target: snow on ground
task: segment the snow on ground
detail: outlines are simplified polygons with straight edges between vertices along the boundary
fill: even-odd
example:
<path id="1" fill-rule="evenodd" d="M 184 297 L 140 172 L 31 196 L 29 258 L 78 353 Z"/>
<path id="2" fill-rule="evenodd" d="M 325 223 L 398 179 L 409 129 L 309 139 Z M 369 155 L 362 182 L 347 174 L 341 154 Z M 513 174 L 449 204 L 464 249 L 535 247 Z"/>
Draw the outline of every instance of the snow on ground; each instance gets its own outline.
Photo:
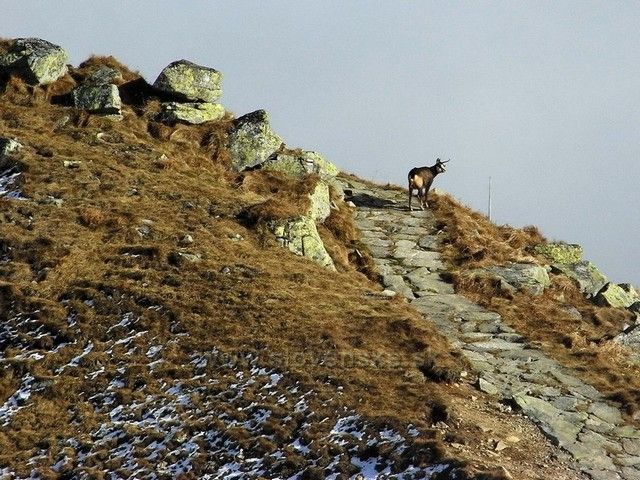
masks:
<path id="1" fill-rule="evenodd" d="M 0 171 L 0 198 L 23 199 L 22 192 L 18 185 L 18 181 L 22 173 L 13 165 L 9 165 Z"/>
<path id="2" fill-rule="evenodd" d="M 47 355 L 56 355 L 63 359 L 56 371 L 58 375 L 76 375 L 98 351 L 107 352 L 112 365 L 93 364 L 79 375 L 88 382 L 103 381 L 105 387 L 84 398 L 103 419 L 87 436 L 63 439 L 59 455 L 52 459 L 44 450 L 35 450 L 30 462 L 33 470 L 30 476 L 19 477 L 5 469 L 0 471 L 2 478 L 38 478 L 38 469 L 44 467 L 57 472 L 77 472 L 73 478 L 92 478 L 87 469 L 101 469 L 106 478 L 128 478 L 145 479 L 174 478 L 186 473 L 202 479 L 263 478 L 300 479 L 307 470 L 314 469 L 326 478 L 376 479 L 381 475 L 393 475 L 397 478 L 429 478 L 435 473 L 453 469 L 450 465 L 413 466 L 405 454 L 411 443 L 420 433 L 414 426 L 403 432 L 371 424 L 357 414 L 340 407 L 334 398 L 319 398 L 317 392 L 304 388 L 284 372 L 265 367 L 251 354 L 227 357 L 216 350 L 194 353 L 182 367 L 191 373 L 189 378 L 153 377 L 159 368 L 166 368 L 170 361 L 164 357 L 170 346 L 184 338 L 177 335 L 164 346 L 156 337 L 151 338 L 133 314 L 125 312 L 108 327 L 108 341 L 64 342 L 46 329 L 33 315 L 21 315 L 0 326 L 0 346 L 10 346 L 22 357 L 41 362 Z M 20 409 L 27 408 L 38 394 L 37 382 L 27 374 L 15 391 L 0 407 L 0 426 L 11 429 L 11 419 Z M 133 392 L 130 370 L 132 354 L 149 374 Z M 40 349 L 34 339 L 51 336 L 49 351 Z M 70 312 L 67 324 L 78 329 L 75 315 Z M 327 408 L 330 415 L 315 413 L 317 408 Z"/>

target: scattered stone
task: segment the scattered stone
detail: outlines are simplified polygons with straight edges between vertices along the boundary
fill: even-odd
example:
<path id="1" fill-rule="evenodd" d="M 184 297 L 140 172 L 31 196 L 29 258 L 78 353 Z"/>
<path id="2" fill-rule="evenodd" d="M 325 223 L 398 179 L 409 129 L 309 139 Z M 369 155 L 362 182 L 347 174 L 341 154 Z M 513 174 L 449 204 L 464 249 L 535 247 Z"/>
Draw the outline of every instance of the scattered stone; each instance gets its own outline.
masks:
<path id="1" fill-rule="evenodd" d="M 316 174 L 325 179 L 335 177 L 339 172 L 336 166 L 327 160 L 317 152 L 309 151 L 304 151 L 298 154 L 288 153 L 277 153 L 271 156 L 262 164 L 261 168 L 265 170 L 279 171 L 293 176 L 302 177 L 309 174 Z"/>
<path id="2" fill-rule="evenodd" d="M 180 239 L 179 243 L 182 245 L 189 245 L 194 243 L 194 240 L 192 236 L 188 234 L 186 234 Z"/>
<path id="3" fill-rule="evenodd" d="M 212 68 L 201 66 L 186 60 L 180 60 L 173 62 L 163 69 L 155 81 L 153 85 L 158 90 L 169 93 L 187 101 L 198 102 L 215 102 L 222 95 L 221 86 L 222 74 L 218 71 Z"/>
<path id="4" fill-rule="evenodd" d="M 561 242 L 555 242 L 553 243 L 542 244 L 535 247 L 536 252 L 548 258 L 553 264 L 572 264 L 582 261 L 583 249 L 579 244 L 569 244 Z"/>
<path id="5" fill-rule="evenodd" d="M 180 258 L 185 260 L 191 263 L 197 263 L 201 261 L 202 259 L 201 254 L 196 254 L 185 252 L 177 252 L 177 253 Z"/>
<path id="6" fill-rule="evenodd" d="M 626 308 L 631 306 L 635 300 L 632 295 L 619 286 L 613 283 L 607 283 L 596 295 L 593 300 L 597 305 L 618 308 Z"/>
<path id="7" fill-rule="evenodd" d="M 62 47 L 38 38 L 20 38 L 15 40 L 6 53 L 0 57 L 0 69 L 19 76 L 28 83 L 35 85 L 44 85 L 52 83 L 67 73 L 68 54 Z"/>
<path id="8" fill-rule="evenodd" d="M 122 106 L 118 88 L 114 85 L 110 84 L 104 84 L 102 85 L 82 85 L 74 89 L 72 93 L 73 101 L 76 108 L 95 114 L 114 115 L 120 115 Z"/>
<path id="9" fill-rule="evenodd" d="M 494 448 L 494 449 L 496 452 L 500 452 L 510 447 L 509 446 L 505 441 L 499 440 L 496 444 Z"/>
<path id="10" fill-rule="evenodd" d="M 58 198 L 51 196 L 47 196 L 38 202 L 44 205 L 51 205 L 55 206 L 59 208 L 62 207 L 63 203 L 64 203 L 63 199 Z"/>
<path id="11" fill-rule="evenodd" d="M 70 169 L 77 169 L 81 166 L 82 162 L 77 160 L 64 160 L 63 162 L 63 166 Z"/>
<path id="12" fill-rule="evenodd" d="M 477 385 L 480 390 L 490 395 L 498 395 L 499 391 L 497 387 L 483 378 L 481 376 L 478 380 Z"/>
<path id="13" fill-rule="evenodd" d="M 170 123 L 182 122 L 190 124 L 200 124 L 211 121 L 217 121 L 224 117 L 225 113 L 225 109 L 222 105 L 213 103 L 188 103 L 166 102 L 161 105 L 161 110 L 158 116 L 159 121 Z"/>
<path id="14" fill-rule="evenodd" d="M 395 297 L 397 294 L 398 293 L 394 291 L 389 289 L 386 289 L 381 292 L 382 297 L 383 296 L 388 297 Z"/>
<path id="15" fill-rule="evenodd" d="M 242 116 L 235 120 L 229 134 L 228 141 L 229 150 L 232 158 L 232 165 L 236 171 L 241 171 L 262 164 L 275 152 L 280 148 L 283 143 L 281 138 L 272 131 L 269 120 L 269 116 L 267 112 L 263 110 L 256 111 Z"/>

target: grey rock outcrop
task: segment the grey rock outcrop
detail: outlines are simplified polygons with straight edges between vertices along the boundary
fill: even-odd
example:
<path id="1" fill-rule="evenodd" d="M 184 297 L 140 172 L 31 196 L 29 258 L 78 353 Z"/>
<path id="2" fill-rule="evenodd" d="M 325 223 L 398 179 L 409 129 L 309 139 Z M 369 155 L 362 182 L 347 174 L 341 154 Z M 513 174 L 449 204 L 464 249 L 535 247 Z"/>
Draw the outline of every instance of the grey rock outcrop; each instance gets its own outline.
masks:
<path id="1" fill-rule="evenodd" d="M 555 242 L 553 243 L 549 243 L 538 245 L 535 249 L 536 252 L 548 258 L 552 263 L 565 264 L 572 264 L 582 261 L 583 249 L 579 244 L 571 244 L 560 242 Z"/>
<path id="2" fill-rule="evenodd" d="M 626 291 L 619 285 L 612 283 L 607 283 L 596 295 L 593 300 L 597 305 L 618 308 L 628 308 L 638 299 L 630 291 Z"/>
<path id="3" fill-rule="evenodd" d="M 546 287 L 550 286 L 551 282 L 546 269 L 539 265 L 527 263 L 509 263 L 503 266 L 492 266 L 485 269 L 475 271 L 474 274 L 480 276 L 490 276 L 499 279 L 515 289 L 520 289 L 528 292 L 533 295 L 541 295 Z"/>
<path id="4" fill-rule="evenodd" d="M 299 218 L 283 220 L 276 220 L 272 221 L 267 224 L 268 228 L 273 232 L 279 244 L 287 248 L 292 252 L 298 255 L 306 257 L 314 261 L 331 270 L 335 270 L 335 266 L 320 237 L 316 225 L 315 220 L 310 216 L 299 217 Z"/>
<path id="5" fill-rule="evenodd" d="M 332 163 L 326 160 L 323 156 L 316 152 L 310 151 L 304 151 L 299 154 L 291 153 L 277 153 L 271 156 L 262 164 L 261 168 L 265 170 L 279 171 L 293 176 L 302 177 L 309 174 L 317 174 L 324 178 L 328 178 L 335 177 L 339 172 L 338 168 Z"/>
<path id="6" fill-rule="evenodd" d="M 158 90 L 169 93 L 187 101 L 196 102 L 214 102 L 222 95 L 221 86 L 222 74 L 213 68 L 202 66 L 186 60 L 179 60 L 172 63 L 165 67 L 154 82 L 153 86 Z"/>
<path id="7" fill-rule="evenodd" d="M 562 273 L 574 280 L 580 289 L 586 296 L 591 297 L 596 295 L 608 281 L 606 276 L 591 262 L 583 260 L 579 262 L 568 264 L 563 264 L 557 263 L 552 265 L 552 272 L 558 273 Z"/>
<path id="8" fill-rule="evenodd" d="M 46 85 L 54 82 L 67 73 L 68 54 L 63 48 L 47 41 L 36 38 L 20 38 L 15 40 L 6 53 L 0 56 L 0 68 L 18 76 L 33 85 Z"/>
<path id="9" fill-rule="evenodd" d="M 122 105 L 118 87 L 112 84 L 99 84 L 97 85 L 82 85 L 74 89 L 72 93 L 73 101 L 76 108 L 84 110 L 91 113 L 109 115 L 120 115 Z"/>
<path id="10" fill-rule="evenodd" d="M 240 171 L 259 165 L 266 161 L 269 157 L 281 147 L 283 139 L 273 132 L 270 125 L 269 116 L 267 112 L 263 110 L 258 110 L 242 116 L 235 120 L 228 137 L 228 145 L 232 160 L 232 165 L 235 170 Z"/>
<path id="11" fill-rule="evenodd" d="M 192 102 L 188 103 L 166 102 L 161 105 L 161 111 L 159 115 L 159 120 L 170 123 L 179 122 L 183 122 L 191 124 L 199 124 L 210 121 L 216 121 L 221 119 L 225 114 L 225 110 L 223 106 L 219 104 L 202 102 L 198 103 Z"/>
<path id="12" fill-rule="evenodd" d="M 311 205 L 309 215 L 317 222 L 322 222 L 330 215 L 331 205 L 329 187 L 325 182 L 319 181 L 313 192 L 309 196 L 311 201 Z"/>
<path id="13" fill-rule="evenodd" d="M 121 73 L 117 70 L 113 68 L 105 66 L 102 66 L 90 74 L 88 78 L 84 82 L 84 84 L 91 85 L 118 84 L 122 82 L 123 80 Z"/>

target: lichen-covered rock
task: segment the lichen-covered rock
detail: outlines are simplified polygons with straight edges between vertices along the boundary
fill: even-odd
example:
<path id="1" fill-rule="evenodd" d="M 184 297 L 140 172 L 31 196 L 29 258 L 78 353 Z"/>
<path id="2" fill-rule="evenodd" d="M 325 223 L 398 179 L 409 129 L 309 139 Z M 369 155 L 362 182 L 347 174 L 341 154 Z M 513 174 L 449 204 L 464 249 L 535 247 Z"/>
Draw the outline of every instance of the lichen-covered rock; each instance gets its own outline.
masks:
<path id="1" fill-rule="evenodd" d="M 157 89 L 177 96 L 188 101 L 199 102 L 214 102 L 219 99 L 222 93 L 221 86 L 222 74 L 213 68 L 201 66 L 186 60 L 180 60 L 172 63 L 165 67 L 154 82 L 153 86 Z"/>
<path id="2" fill-rule="evenodd" d="M 536 252 L 545 256 L 553 263 L 564 264 L 570 264 L 582 261 L 583 247 L 577 244 L 570 244 L 559 242 L 556 243 L 547 243 L 536 246 L 535 250 Z"/>
<path id="3" fill-rule="evenodd" d="M 613 283 L 607 283 L 596 295 L 593 300 L 597 305 L 618 308 L 628 308 L 637 300 L 633 296 L 618 285 Z"/>
<path id="4" fill-rule="evenodd" d="M 279 171 L 289 175 L 301 177 L 310 174 L 317 174 L 324 178 L 331 178 L 336 176 L 339 172 L 338 168 L 317 152 L 309 151 L 305 151 L 299 154 L 293 153 L 277 153 L 265 161 L 261 168 L 267 170 Z"/>
<path id="5" fill-rule="evenodd" d="M 162 104 L 159 116 L 160 121 L 172 123 L 179 122 L 183 122 L 191 124 L 199 124 L 210 121 L 216 121 L 225 116 L 225 110 L 222 105 L 213 103 L 186 103 L 168 102 Z"/>
<path id="6" fill-rule="evenodd" d="M 273 132 L 270 125 L 269 116 L 267 112 L 263 110 L 257 110 L 236 119 L 229 133 L 228 141 L 228 145 L 232 160 L 232 165 L 235 170 L 240 171 L 259 165 L 266 161 L 269 157 L 281 147 L 283 139 Z"/>
<path id="7" fill-rule="evenodd" d="M 115 85 L 122 83 L 123 80 L 122 75 L 119 71 L 113 68 L 105 66 L 101 66 L 90 74 L 83 83 L 92 85 L 117 84 Z"/>
<path id="8" fill-rule="evenodd" d="M 574 280 L 580 289 L 586 296 L 591 297 L 596 295 L 608 281 L 607 277 L 591 262 L 583 260 L 579 262 L 568 264 L 552 264 L 552 272 L 557 273 L 562 273 Z"/>
<path id="9" fill-rule="evenodd" d="M 331 205 L 329 186 L 320 180 L 313 191 L 309 196 L 311 200 L 311 205 L 309 215 L 317 222 L 322 222 L 330 215 Z"/>
<path id="10" fill-rule="evenodd" d="M 18 76 L 33 85 L 46 85 L 54 82 L 67 73 L 68 54 L 62 47 L 38 38 L 20 38 L 15 40 L 4 55 L 0 55 L 0 68 Z"/>
<path id="11" fill-rule="evenodd" d="M 315 221 L 310 215 L 298 218 L 285 220 L 274 220 L 267 223 L 268 228 L 274 233 L 278 242 L 297 255 L 303 256 L 312 259 L 323 266 L 332 270 L 336 270 L 333 261 L 326 250 L 318 232 Z"/>
<path id="12" fill-rule="evenodd" d="M 20 149 L 23 146 L 19 142 L 15 140 L 10 138 L 0 137 L 0 158 L 8 155 Z"/>
<path id="13" fill-rule="evenodd" d="M 516 289 L 520 289 L 537 296 L 542 294 L 545 288 L 551 284 L 547 270 L 543 267 L 539 265 L 528 263 L 508 263 L 503 266 L 493 266 L 483 269 L 474 271 L 472 274 L 482 276 L 490 276 L 498 279 Z"/>
<path id="14" fill-rule="evenodd" d="M 82 85 L 74 89 L 72 93 L 73 101 L 75 107 L 92 113 L 110 115 L 119 115 L 121 112 L 121 100 L 117 86 L 110 84 L 103 84 L 101 85 Z"/>

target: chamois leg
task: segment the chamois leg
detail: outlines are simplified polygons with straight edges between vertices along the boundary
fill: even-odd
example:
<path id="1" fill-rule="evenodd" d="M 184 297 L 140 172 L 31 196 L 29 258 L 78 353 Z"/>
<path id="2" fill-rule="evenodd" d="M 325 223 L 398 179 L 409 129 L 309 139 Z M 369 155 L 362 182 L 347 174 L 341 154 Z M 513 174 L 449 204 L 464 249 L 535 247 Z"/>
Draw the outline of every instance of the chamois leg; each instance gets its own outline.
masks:
<path id="1" fill-rule="evenodd" d="M 408 189 L 408 202 L 409 210 L 412 211 L 412 186 L 410 181 Z"/>
<path id="2" fill-rule="evenodd" d="M 419 189 L 419 197 L 421 211 L 425 209 L 426 197 L 426 191 L 424 187 L 423 187 Z"/>

